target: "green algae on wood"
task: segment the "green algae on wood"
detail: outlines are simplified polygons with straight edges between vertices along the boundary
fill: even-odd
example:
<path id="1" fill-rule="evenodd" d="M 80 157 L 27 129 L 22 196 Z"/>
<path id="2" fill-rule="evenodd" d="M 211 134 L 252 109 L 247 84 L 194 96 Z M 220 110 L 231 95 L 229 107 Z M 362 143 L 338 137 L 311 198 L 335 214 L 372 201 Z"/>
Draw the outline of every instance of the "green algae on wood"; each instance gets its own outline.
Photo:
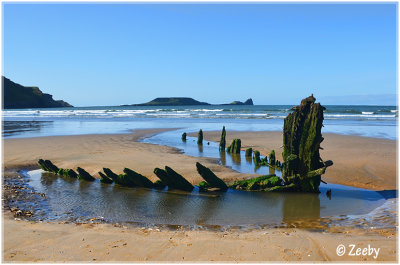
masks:
<path id="1" fill-rule="evenodd" d="M 169 185 L 168 186 L 169 188 L 183 190 L 188 191 L 192 191 L 194 187 L 193 186 L 190 182 L 189 182 L 182 176 L 176 172 L 171 168 L 167 166 L 165 168 L 166 173 L 168 174 L 169 178 L 172 183 Z"/>
<path id="2" fill-rule="evenodd" d="M 252 148 L 247 148 L 245 152 L 245 157 L 251 157 L 252 156 L 252 152 L 253 152 Z"/>
<path id="3" fill-rule="evenodd" d="M 187 140 L 187 136 L 186 132 L 184 132 L 181 137 L 182 141 L 186 142 L 185 141 Z"/>
<path id="4" fill-rule="evenodd" d="M 269 155 L 269 165 L 274 166 L 275 166 L 276 162 L 275 152 L 276 151 L 272 150 Z"/>
<path id="5" fill-rule="evenodd" d="M 197 161 L 196 166 L 198 172 L 205 181 L 212 187 L 219 188 L 219 189 L 224 191 L 228 189 L 228 187 L 225 183 L 224 181 L 219 178 L 208 168 L 198 162 Z"/>
<path id="6" fill-rule="evenodd" d="M 105 184 L 109 184 L 113 183 L 113 180 L 112 179 L 107 177 L 106 175 L 101 172 L 98 172 L 100 176 L 100 182 Z"/>
<path id="7" fill-rule="evenodd" d="M 226 143 L 226 133 L 225 126 L 223 126 L 222 133 L 221 132 L 221 137 L 219 145 L 219 150 L 221 151 L 225 151 Z"/>
<path id="8" fill-rule="evenodd" d="M 300 105 L 292 108 L 293 112 L 288 115 L 284 120 L 283 137 L 283 157 L 284 161 L 283 172 L 283 178 L 286 185 L 294 184 L 294 189 L 299 191 L 310 192 L 319 192 L 319 185 L 321 181 L 321 175 L 316 174 L 308 175 L 308 173 L 325 167 L 319 152 L 321 143 L 324 139 L 322 136 L 321 131 L 323 120 L 323 112 L 325 108 L 318 103 L 315 103 L 315 99 L 312 94 L 311 96 L 302 100 Z"/>
<path id="9" fill-rule="evenodd" d="M 201 128 L 198 133 L 198 135 L 197 144 L 202 145 L 203 143 L 203 132 Z"/>
<path id="10" fill-rule="evenodd" d="M 165 170 L 159 168 L 155 168 L 153 172 L 159 178 L 161 182 L 168 186 L 173 185 L 173 181 Z"/>
<path id="11" fill-rule="evenodd" d="M 111 179 L 116 183 L 119 184 L 121 183 L 118 183 L 119 175 L 115 174 L 111 169 L 107 168 L 103 168 L 103 170 L 107 177 Z"/>
<path id="12" fill-rule="evenodd" d="M 124 173 L 130 177 L 135 185 L 137 186 L 151 188 L 153 187 L 153 183 L 146 177 L 128 168 L 124 168 Z"/>
<path id="13" fill-rule="evenodd" d="M 266 176 L 262 176 L 248 179 L 235 181 L 234 183 L 230 185 L 230 189 L 231 188 L 239 190 L 256 191 L 267 191 L 271 188 L 277 186 L 282 186 L 283 184 L 283 180 L 275 175 L 264 175 Z"/>
<path id="14" fill-rule="evenodd" d="M 256 166 L 260 165 L 261 164 L 260 153 L 258 150 L 255 150 L 253 154 L 253 159 Z"/>
<path id="15" fill-rule="evenodd" d="M 96 179 L 92 176 L 86 171 L 82 168 L 78 167 L 77 168 L 78 174 L 78 178 L 82 180 L 90 181 L 94 181 Z"/>
<path id="16" fill-rule="evenodd" d="M 227 151 L 229 153 L 233 153 L 237 154 L 240 153 L 241 147 L 241 140 L 239 139 L 234 139 L 231 144 L 232 145 L 228 146 Z"/>

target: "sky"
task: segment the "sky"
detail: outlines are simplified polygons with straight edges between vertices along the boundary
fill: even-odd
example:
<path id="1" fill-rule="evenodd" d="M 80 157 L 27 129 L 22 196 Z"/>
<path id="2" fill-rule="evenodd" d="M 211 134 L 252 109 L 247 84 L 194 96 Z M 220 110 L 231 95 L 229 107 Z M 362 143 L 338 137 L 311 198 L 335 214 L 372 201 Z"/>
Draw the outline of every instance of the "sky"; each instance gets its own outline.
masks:
<path id="1" fill-rule="evenodd" d="M 43 91 L 76 106 L 102 106 L 141 103 L 149 101 L 156 97 L 191 97 L 197 100 L 216 104 L 252 98 L 256 105 L 297 104 L 312 93 L 323 104 L 355 104 L 396 105 L 397 89 L 397 3 L 337 4 L 320 3 L 304 4 L 265 3 L 261 4 L 152 4 L 68 3 L 60 4 L 38 3 L 3 3 L 3 46 L 2 57 L 3 75 L 15 82 L 27 86 L 37 86 Z"/>

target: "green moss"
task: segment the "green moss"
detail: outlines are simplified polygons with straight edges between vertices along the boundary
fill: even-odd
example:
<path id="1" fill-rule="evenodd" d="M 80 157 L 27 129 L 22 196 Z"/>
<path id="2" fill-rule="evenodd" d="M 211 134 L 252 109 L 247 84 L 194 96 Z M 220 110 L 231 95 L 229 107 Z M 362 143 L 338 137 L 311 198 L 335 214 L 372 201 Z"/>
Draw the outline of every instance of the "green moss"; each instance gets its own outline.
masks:
<path id="1" fill-rule="evenodd" d="M 223 126 L 222 133 L 221 132 L 221 137 L 219 145 L 219 150 L 221 151 L 225 151 L 226 143 L 226 133 L 225 126 Z"/>
<path id="2" fill-rule="evenodd" d="M 276 151 L 272 150 L 269 155 L 269 163 L 271 166 L 275 166 L 276 162 L 275 152 Z"/>
<path id="3" fill-rule="evenodd" d="M 202 191 L 206 191 L 210 188 L 211 188 L 210 184 L 205 181 L 203 181 L 199 183 L 198 186 L 201 192 Z"/>
<path id="4" fill-rule="evenodd" d="M 253 152 L 252 148 L 247 148 L 249 149 L 246 149 L 245 153 L 245 157 L 251 157 L 252 156 L 252 152 Z"/>
<path id="5" fill-rule="evenodd" d="M 82 168 L 78 167 L 77 169 L 78 173 L 78 179 L 89 181 L 93 181 L 96 179 L 92 176 L 86 171 Z"/>
<path id="6" fill-rule="evenodd" d="M 74 170 L 70 169 L 66 169 L 66 173 L 68 177 L 73 178 L 77 178 L 78 176 L 78 175 Z M 65 171 L 64 172 L 65 174 Z"/>
<path id="7" fill-rule="evenodd" d="M 169 177 L 171 183 L 167 186 L 170 188 L 188 191 L 192 191 L 194 187 L 193 186 L 190 182 L 189 182 L 182 176 L 176 172 L 171 168 L 167 166 L 166 165 L 165 170 Z"/>
<path id="8" fill-rule="evenodd" d="M 124 168 L 124 172 L 132 181 L 136 186 L 143 187 L 152 188 L 153 186 L 153 184 L 149 179 L 142 175 L 128 168 Z"/>
<path id="9" fill-rule="evenodd" d="M 197 161 L 196 166 L 198 172 L 207 183 L 212 187 L 218 188 L 222 190 L 227 190 L 228 188 L 224 181 L 219 178 L 208 168 L 198 162 Z"/>
<path id="10" fill-rule="evenodd" d="M 58 174 L 59 168 L 53 164 L 50 160 L 44 160 L 43 163 L 44 163 L 44 167 L 48 170 L 45 171 L 51 172 L 57 174 Z"/>
<path id="11" fill-rule="evenodd" d="M 227 151 L 228 153 L 239 154 L 241 149 L 241 140 L 239 139 L 234 139 L 231 144 L 227 149 Z"/>
<path id="12" fill-rule="evenodd" d="M 288 115 L 284 120 L 283 143 L 284 150 L 282 155 L 284 159 L 283 176 L 286 183 L 290 185 L 290 176 L 299 175 L 299 181 L 295 183 L 298 187 L 298 190 L 312 192 L 319 192 L 319 183 L 317 183 L 321 176 L 308 177 L 308 172 L 323 168 L 324 164 L 319 154 L 320 144 L 323 140 L 321 131 L 323 120 L 323 112 L 324 108 L 319 103 L 315 103 L 315 98 L 311 96 L 302 100 L 300 106 L 295 107 L 293 112 Z"/>
<path id="13" fill-rule="evenodd" d="M 103 168 L 103 170 L 107 177 L 111 179 L 116 183 L 122 185 L 121 183 L 118 183 L 119 177 L 118 175 L 114 173 L 111 169 L 107 168 Z"/>
<path id="14" fill-rule="evenodd" d="M 277 175 L 264 175 L 266 176 L 262 176 L 243 180 L 235 181 L 230 187 L 234 189 L 244 190 L 251 191 L 256 191 L 269 190 L 269 188 L 276 186 L 280 186 L 284 184 L 281 178 L 276 176 Z"/>
<path id="15" fill-rule="evenodd" d="M 257 166 L 261 165 L 260 152 L 257 150 L 255 150 L 253 154 L 253 159 L 256 166 Z"/>
<path id="16" fill-rule="evenodd" d="M 100 176 L 100 182 L 105 184 L 109 184 L 113 183 L 113 180 L 109 178 L 104 174 L 102 172 L 98 172 Z"/>

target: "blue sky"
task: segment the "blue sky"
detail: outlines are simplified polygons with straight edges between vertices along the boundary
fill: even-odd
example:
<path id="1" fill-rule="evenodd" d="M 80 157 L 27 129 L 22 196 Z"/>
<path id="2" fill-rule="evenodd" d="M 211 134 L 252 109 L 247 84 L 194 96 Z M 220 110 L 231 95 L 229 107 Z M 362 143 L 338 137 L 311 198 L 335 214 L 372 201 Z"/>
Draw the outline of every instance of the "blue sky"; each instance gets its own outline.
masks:
<path id="1" fill-rule="evenodd" d="M 397 82 L 397 46 L 396 39 L 397 3 L 371 4 L 211 4 L 49 4 L 3 3 L 3 75 L 20 84 L 38 86 L 43 91 L 54 95 L 55 99 L 62 99 L 76 106 L 113 105 L 140 103 L 162 96 L 185 96 L 212 103 L 222 103 L 253 98 L 255 104 L 298 104 L 299 100 L 313 93 L 321 103 L 332 104 L 396 104 Z"/>

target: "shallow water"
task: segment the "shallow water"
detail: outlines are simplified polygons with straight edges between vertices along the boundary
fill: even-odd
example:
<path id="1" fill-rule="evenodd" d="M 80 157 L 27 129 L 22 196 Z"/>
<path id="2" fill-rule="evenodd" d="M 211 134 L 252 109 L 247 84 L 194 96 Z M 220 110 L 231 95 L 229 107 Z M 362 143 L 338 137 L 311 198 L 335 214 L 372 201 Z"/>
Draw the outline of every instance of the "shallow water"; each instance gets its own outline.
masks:
<path id="1" fill-rule="evenodd" d="M 149 224 L 199 226 L 241 226 L 246 227 L 283 225 L 294 221 L 309 220 L 314 220 L 325 217 L 355 214 L 359 215 L 368 213 L 385 202 L 385 198 L 380 193 L 366 190 L 331 184 L 320 186 L 321 194 L 252 192 L 229 190 L 225 192 L 214 192 L 200 193 L 197 189 L 190 193 L 180 191 L 156 190 L 151 190 L 143 188 L 129 188 L 111 184 L 103 184 L 98 181 L 92 182 L 82 181 L 49 173 L 44 173 L 40 170 L 25 172 L 30 177 L 29 185 L 37 192 L 46 194 L 46 204 L 40 214 L 35 215 L 35 219 L 48 220 L 58 220 L 75 221 L 98 217 L 111 222 L 129 222 Z M 328 189 L 332 189 L 332 195 L 329 199 L 325 194 Z"/>
<path id="2" fill-rule="evenodd" d="M 171 146 L 180 150 L 187 155 L 195 157 L 205 157 L 218 159 L 219 164 L 233 169 L 234 170 L 242 173 L 255 174 L 261 174 L 265 175 L 270 174 L 276 174 L 277 176 L 281 176 L 281 171 L 272 167 L 271 168 L 266 166 L 258 167 L 255 166 L 251 157 L 245 157 L 245 152 L 241 150 L 240 154 L 232 154 L 225 152 L 219 152 L 219 143 L 213 142 L 203 141 L 203 145 L 197 145 L 197 138 L 193 137 L 187 137 L 187 141 L 181 141 L 181 135 L 185 130 L 180 128 L 179 130 L 169 131 L 157 134 L 147 138 L 142 139 L 141 142 L 154 144 Z M 229 146 L 230 142 L 226 144 Z"/>

